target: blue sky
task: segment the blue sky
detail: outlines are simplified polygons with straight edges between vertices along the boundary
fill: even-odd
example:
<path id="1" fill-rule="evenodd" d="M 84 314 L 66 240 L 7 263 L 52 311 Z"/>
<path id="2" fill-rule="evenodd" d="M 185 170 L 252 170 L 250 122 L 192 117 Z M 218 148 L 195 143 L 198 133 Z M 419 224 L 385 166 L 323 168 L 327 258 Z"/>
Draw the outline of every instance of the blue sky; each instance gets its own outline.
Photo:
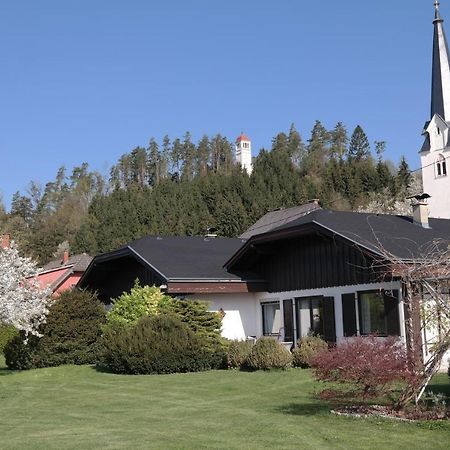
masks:
<path id="1" fill-rule="evenodd" d="M 146 146 L 150 137 L 181 136 L 189 129 L 196 140 L 203 134 L 221 133 L 233 140 L 243 130 L 251 137 L 255 155 L 261 147 L 270 147 L 271 138 L 294 122 L 306 141 L 316 118 L 331 129 L 338 120 L 344 122 L 350 131 L 360 123 L 371 140 L 387 140 L 387 157 L 397 162 L 403 153 L 413 169 L 418 168 L 422 125 L 429 118 L 433 0 L 319 1 L 289 0 L 188 0 L 67 0 L 3 1 L 0 7 L 0 143 L 1 165 L 0 190 L 7 205 L 15 190 L 25 191 L 30 179 L 43 183 L 54 178 L 58 166 L 72 167 L 86 161 L 94 169 L 105 171 L 122 154 L 139 145 Z M 450 0 L 443 0 L 440 5 L 446 28 L 450 34 Z"/>

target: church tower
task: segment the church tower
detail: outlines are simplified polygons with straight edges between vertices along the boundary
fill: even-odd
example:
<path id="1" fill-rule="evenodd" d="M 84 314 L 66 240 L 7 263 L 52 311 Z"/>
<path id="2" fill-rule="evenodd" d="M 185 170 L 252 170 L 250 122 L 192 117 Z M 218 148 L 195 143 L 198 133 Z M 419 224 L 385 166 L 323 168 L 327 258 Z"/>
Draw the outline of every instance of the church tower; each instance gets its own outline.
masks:
<path id="1" fill-rule="evenodd" d="M 430 217 L 450 218 L 450 171 L 447 163 L 450 156 L 450 56 L 442 19 L 439 9 L 439 0 L 434 3 L 435 8 L 433 50 L 431 102 L 431 111 L 430 120 L 426 122 L 423 132 L 425 141 L 420 152 L 424 192 L 431 196 L 429 203 Z"/>
<path id="2" fill-rule="evenodd" d="M 236 161 L 242 168 L 246 170 L 249 175 L 252 173 L 252 162 L 251 145 L 251 141 L 249 137 L 242 133 L 236 139 L 236 144 L 235 148 L 236 152 Z"/>

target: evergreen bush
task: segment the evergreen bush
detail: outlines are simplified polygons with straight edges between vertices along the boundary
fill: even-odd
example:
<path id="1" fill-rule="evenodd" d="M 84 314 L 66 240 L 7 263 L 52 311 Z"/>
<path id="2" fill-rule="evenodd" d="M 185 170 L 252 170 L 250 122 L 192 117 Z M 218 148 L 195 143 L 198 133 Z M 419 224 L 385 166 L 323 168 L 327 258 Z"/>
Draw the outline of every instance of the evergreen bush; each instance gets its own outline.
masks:
<path id="1" fill-rule="evenodd" d="M 12 340 L 5 348 L 6 364 L 12 369 L 56 366 L 64 364 L 92 364 L 97 361 L 99 352 L 99 342 L 102 332 L 102 326 L 105 322 L 106 316 L 105 308 L 95 295 L 87 291 L 71 290 L 61 294 L 50 307 L 46 323 L 42 325 L 39 330 L 43 337 L 38 338 L 32 337 L 25 343 L 23 334 Z"/>
<path id="2" fill-rule="evenodd" d="M 252 350 L 253 342 L 247 341 L 242 341 L 234 340 L 229 342 L 227 350 L 227 367 L 231 369 L 236 368 L 241 368 L 245 366 L 247 360 Z"/>
<path id="3" fill-rule="evenodd" d="M 144 316 L 159 314 L 161 308 L 164 304 L 173 300 L 172 298 L 162 293 L 160 289 L 154 286 L 141 286 L 138 280 L 136 280 L 134 286 L 129 293 L 125 292 L 116 299 L 114 299 L 112 307 L 107 316 L 107 325 L 113 327 L 120 326 L 133 325 L 138 322 Z"/>
<path id="4" fill-rule="evenodd" d="M 18 330 L 13 326 L 4 324 L 0 324 L 0 354 L 4 349 L 7 343 L 14 337 L 18 335 Z"/>
<path id="5" fill-rule="evenodd" d="M 28 340 L 26 340 L 25 332 L 21 331 L 8 341 L 4 349 L 5 361 L 9 369 L 16 370 L 26 370 L 34 368 L 34 356 L 38 340 L 37 336 L 29 336 Z"/>
<path id="6" fill-rule="evenodd" d="M 292 350 L 293 359 L 293 363 L 294 367 L 298 367 L 307 368 L 311 366 L 311 359 L 321 352 L 328 349 L 328 343 L 318 336 L 306 336 L 298 340 L 296 348 Z"/>
<path id="7" fill-rule="evenodd" d="M 212 354 L 206 349 L 204 340 L 177 317 L 165 314 L 155 316 L 148 316 L 141 319 L 133 326 L 106 330 L 103 339 L 103 355 L 101 363 L 115 373 L 128 374 L 163 374 L 183 372 L 192 372 L 206 370 L 212 368 Z"/>
<path id="8" fill-rule="evenodd" d="M 292 353 L 282 345 L 272 338 L 268 337 L 263 337 L 258 339 L 252 349 L 250 354 L 247 359 L 245 366 L 250 369 L 255 370 L 285 369 L 292 365 Z"/>

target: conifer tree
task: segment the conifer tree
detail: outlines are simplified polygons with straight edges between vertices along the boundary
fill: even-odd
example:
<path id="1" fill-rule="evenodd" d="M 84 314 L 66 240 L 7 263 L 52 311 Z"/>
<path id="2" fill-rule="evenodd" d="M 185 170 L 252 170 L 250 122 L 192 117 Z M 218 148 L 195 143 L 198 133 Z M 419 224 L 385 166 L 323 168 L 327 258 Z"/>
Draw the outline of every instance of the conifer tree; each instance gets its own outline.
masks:
<path id="1" fill-rule="evenodd" d="M 346 127 L 342 122 L 338 122 L 334 128 L 330 133 L 330 157 L 335 158 L 342 159 L 347 151 L 347 146 L 348 140 Z"/>
<path id="2" fill-rule="evenodd" d="M 357 125 L 352 134 L 350 141 L 348 150 L 348 154 L 349 158 L 358 161 L 365 159 L 370 156 L 370 145 L 367 136 L 361 126 Z"/>

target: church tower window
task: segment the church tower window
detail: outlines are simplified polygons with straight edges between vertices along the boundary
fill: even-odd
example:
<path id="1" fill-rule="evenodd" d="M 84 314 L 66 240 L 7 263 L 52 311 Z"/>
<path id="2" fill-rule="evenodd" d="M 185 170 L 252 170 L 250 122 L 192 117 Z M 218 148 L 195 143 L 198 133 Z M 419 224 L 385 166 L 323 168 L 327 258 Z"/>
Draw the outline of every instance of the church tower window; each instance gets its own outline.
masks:
<path id="1" fill-rule="evenodd" d="M 443 176 L 447 176 L 446 163 L 445 157 L 441 154 L 440 154 L 437 159 L 436 162 L 436 176 L 440 177 Z"/>

